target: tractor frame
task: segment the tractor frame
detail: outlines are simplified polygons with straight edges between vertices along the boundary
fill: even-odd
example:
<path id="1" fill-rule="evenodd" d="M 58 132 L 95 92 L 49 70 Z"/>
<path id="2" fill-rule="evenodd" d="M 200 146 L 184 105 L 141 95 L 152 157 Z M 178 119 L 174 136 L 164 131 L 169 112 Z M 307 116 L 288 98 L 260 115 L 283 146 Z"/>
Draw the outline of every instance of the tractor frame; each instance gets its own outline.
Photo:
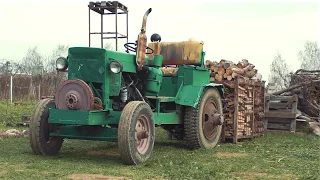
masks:
<path id="1" fill-rule="evenodd" d="M 128 51 L 132 51 L 136 54 L 91 47 L 69 47 L 67 58 L 61 57 L 57 59 L 57 71 L 68 72 L 68 79 L 61 83 L 56 90 L 54 98 L 46 98 L 39 101 L 31 117 L 30 124 L 30 142 L 33 153 L 43 155 L 56 155 L 61 149 L 64 139 L 96 140 L 118 142 L 120 154 L 125 164 L 139 164 L 144 162 L 151 156 L 155 139 L 155 127 L 159 126 L 166 130 L 177 139 L 187 141 L 188 146 L 193 149 L 215 147 L 219 140 L 224 119 L 223 115 L 222 100 L 224 93 L 223 85 L 210 82 L 210 70 L 204 66 L 204 58 L 203 43 L 196 41 L 174 42 L 161 42 L 160 36 L 156 34 L 152 35 L 151 42 L 147 47 L 146 27 L 147 17 L 151 11 L 150 7 L 143 16 L 142 27 L 136 43 L 128 43 L 124 45 Z"/>

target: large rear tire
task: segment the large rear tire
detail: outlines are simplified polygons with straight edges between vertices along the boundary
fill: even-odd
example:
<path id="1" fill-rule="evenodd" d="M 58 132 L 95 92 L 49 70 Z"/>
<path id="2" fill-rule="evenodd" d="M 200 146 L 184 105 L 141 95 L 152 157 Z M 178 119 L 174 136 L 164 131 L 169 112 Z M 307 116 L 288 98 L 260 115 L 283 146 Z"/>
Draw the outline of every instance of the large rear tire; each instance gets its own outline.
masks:
<path id="1" fill-rule="evenodd" d="M 63 140 L 63 138 L 59 137 L 49 137 L 50 128 L 50 124 L 48 123 L 49 111 L 49 107 L 54 107 L 55 105 L 54 100 L 52 99 L 46 98 L 48 99 L 43 99 L 38 102 L 32 115 L 30 121 L 29 129 L 30 131 L 29 137 L 32 150 L 34 154 L 41 155 L 56 155 L 60 150 L 62 146 Z"/>
<path id="2" fill-rule="evenodd" d="M 130 101 L 124 108 L 121 115 L 119 124 L 118 135 L 118 144 L 121 156 L 125 164 L 136 165 L 145 162 L 151 155 L 154 146 L 155 132 L 155 127 L 152 110 L 148 104 L 142 101 Z"/>
<path id="3" fill-rule="evenodd" d="M 206 148 L 211 148 L 215 147 L 218 142 L 220 138 L 223 121 L 223 108 L 220 94 L 218 90 L 214 88 L 206 88 L 203 93 L 199 100 L 198 104 L 196 108 L 190 107 L 186 107 L 185 114 L 184 122 L 185 138 L 189 147 L 193 149 Z"/>

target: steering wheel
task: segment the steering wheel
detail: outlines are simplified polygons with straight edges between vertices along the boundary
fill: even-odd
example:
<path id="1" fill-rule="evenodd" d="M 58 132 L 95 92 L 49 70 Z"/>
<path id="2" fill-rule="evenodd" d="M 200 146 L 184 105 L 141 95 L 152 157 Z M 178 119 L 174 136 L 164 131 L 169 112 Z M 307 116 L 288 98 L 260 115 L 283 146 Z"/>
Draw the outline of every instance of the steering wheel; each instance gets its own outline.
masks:
<path id="1" fill-rule="evenodd" d="M 128 42 L 130 43 L 125 43 L 124 46 L 126 48 L 126 52 L 129 53 L 129 51 L 134 52 L 136 52 L 137 47 L 137 43 L 135 42 L 136 43 L 132 43 Z M 150 52 L 146 52 L 146 54 L 150 54 L 154 53 L 154 50 L 151 48 L 147 46 L 146 49 L 147 51 L 148 49 L 152 51 Z M 130 45 L 134 45 L 135 47 L 130 46 Z"/>

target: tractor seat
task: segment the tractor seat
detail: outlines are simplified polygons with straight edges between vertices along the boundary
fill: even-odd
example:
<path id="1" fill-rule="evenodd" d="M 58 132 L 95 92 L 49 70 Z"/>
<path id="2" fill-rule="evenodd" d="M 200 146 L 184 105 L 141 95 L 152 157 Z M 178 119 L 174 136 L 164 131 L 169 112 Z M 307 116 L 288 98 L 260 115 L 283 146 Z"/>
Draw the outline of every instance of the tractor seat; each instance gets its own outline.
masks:
<path id="1" fill-rule="evenodd" d="M 180 42 L 152 42 L 147 45 L 155 51 L 151 54 L 147 54 L 150 60 L 150 63 L 152 63 L 154 55 L 155 54 L 164 56 L 163 57 L 163 61 L 162 66 L 175 65 L 173 66 L 184 65 L 200 65 L 201 63 L 201 56 L 203 48 L 203 42 L 199 41 L 184 41 Z M 179 68 L 175 67 L 162 67 L 160 68 L 162 71 L 164 76 L 175 76 Z"/>

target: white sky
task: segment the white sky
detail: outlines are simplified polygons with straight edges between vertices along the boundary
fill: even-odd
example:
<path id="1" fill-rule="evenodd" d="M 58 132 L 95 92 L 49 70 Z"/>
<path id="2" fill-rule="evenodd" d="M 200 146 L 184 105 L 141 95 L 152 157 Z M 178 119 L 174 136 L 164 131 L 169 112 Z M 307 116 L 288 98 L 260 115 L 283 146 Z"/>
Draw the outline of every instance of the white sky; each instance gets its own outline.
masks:
<path id="1" fill-rule="evenodd" d="M 320 40 L 320 6 L 318 1 L 293 1 L 289 3 L 284 1 L 246 1 L 200 1 L 163 1 L 121 0 L 120 2 L 129 7 L 129 42 L 134 42 L 140 30 L 143 14 L 150 6 L 152 10 L 148 18 L 147 29 L 148 42 L 152 33 L 159 33 L 162 37 L 162 41 L 183 41 L 191 37 L 204 41 L 204 45 L 206 52 L 206 59 L 215 60 L 226 59 L 236 62 L 244 58 L 253 63 L 262 75 L 264 80 L 268 79 L 270 65 L 277 49 L 294 69 L 298 68 L 297 54 L 303 47 L 306 40 Z M 29 47 L 38 46 L 39 51 L 44 55 L 49 53 L 58 43 L 73 46 L 88 46 L 88 0 L 49 0 L 45 1 L 35 0 L 1 0 L 0 5 L 0 58 L 19 60 L 25 55 Z M 110 17 L 105 16 L 104 27 L 106 31 L 114 31 L 114 16 Z M 100 28 L 100 17 L 92 11 L 92 31 Z M 125 15 L 119 15 L 119 33 L 125 34 Z M 99 39 L 95 38 L 93 42 L 96 46 L 100 45 Z M 119 49 L 124 52 L 123 41 L 120 41 Z"/>

